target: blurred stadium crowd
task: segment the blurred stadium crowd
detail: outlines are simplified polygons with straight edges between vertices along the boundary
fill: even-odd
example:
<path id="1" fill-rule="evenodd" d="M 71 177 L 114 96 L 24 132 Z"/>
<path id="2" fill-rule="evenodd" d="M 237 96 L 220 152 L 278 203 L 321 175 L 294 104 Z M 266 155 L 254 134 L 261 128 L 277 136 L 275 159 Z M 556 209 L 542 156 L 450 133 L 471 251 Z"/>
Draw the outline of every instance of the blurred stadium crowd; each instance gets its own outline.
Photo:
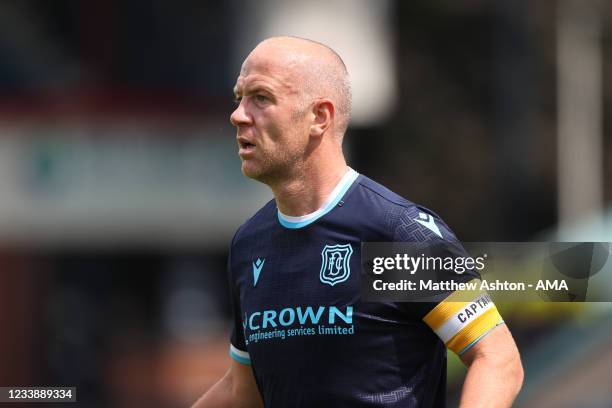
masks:
<path id="1" fill-rule="evenodd" d="M 391 1 L 342 0 L 328 1 L 140 1 L 7 0 L 0 2 L 0 323 L 0 385 L 76 385 L 80 405 L 90 407 L 175 407 L 188 405 L 226 369 L 230 314 L 225 273 L 227 251 L 234 229 L 272 196 L 266 188 L 242 177 L 229 118 L 233 105 L 231 90 L 245 52 L 269 34 L 296 34 L 326 42 L 344 55 L 355 86 L 355 117 L 345 142 L 350 166 L 441 215 L 463 241 L 540 241 L 555 240 L 612 241 L 612 139 L 609 135 L 612 99 L 612 4 L 601 1 Z M 612 366 L 612 315 L 609 305 L 500 304 L 500 309 L 518 340 L 526 370 L 525 388 L 516 406 L 610 407 L 612 403 L 607 374 Z M 463 379 L 459 362 L 450 355 L 449 388 L 455 399 Z"/>

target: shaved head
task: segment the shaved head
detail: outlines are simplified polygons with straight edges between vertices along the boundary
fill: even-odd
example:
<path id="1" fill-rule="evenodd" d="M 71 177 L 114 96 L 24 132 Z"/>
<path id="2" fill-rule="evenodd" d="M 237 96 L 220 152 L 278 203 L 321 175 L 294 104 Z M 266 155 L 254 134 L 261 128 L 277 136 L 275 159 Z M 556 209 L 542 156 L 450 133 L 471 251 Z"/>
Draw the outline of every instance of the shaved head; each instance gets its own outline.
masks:
<path id="1" fill-rule="evenodd" d="M 304 111 L 312 101 L 318 98 L 327 98 L 333 101 L 336 111 L 334 133 L 341 139 L 348 126 L 351 110 L 351 89 L 347 69 L 341 57 L 331 48 L 321 43 L 315 41 L 297 37 L 282 36 L 269 38 L 261 42 L 249 55 L 243 64 L 242 71 L 247 70 L 250 63 L 259 62 L 264 56 L 272 64 L 283 66 L 288 73 L 286 78 L 287 86 L 300 95 L 301 105 L 295 108 L 298 114 Z"/>
<path id="2" fill-rule="evenodd" d="M 282 184 L 288 180 L 303 180 L 307 173 L 336 166 L 338 172 L 345 170 L 346 164 L 342 150 L 342 140 L 349 122 L 351 106 L 351 93 L 347 70 L 341 58 L 330 48 L 314 41 L 293 37 L 273 37 L 259 43 L 245 59 L 233 90 L 238 105 L 229 118 L 236 129 L 243 174 L 272 186 Z"/>

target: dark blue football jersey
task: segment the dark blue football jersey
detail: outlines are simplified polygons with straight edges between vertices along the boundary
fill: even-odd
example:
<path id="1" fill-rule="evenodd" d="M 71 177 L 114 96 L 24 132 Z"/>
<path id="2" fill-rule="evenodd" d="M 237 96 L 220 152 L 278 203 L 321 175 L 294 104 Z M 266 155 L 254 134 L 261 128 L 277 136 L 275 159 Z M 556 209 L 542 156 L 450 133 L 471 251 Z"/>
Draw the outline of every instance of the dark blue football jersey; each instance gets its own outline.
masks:
<path id="1" fill-rule="evenodd" d="M 320 210 L 305 217 L 289 217 L 280 213 L 273 199 L 239 228 L 232 242 L 228 265 L 235 324 L 231 334 L 230 356 L 243 364 L 250 364 L 266 407 L 279 408 L 308 407 L 445 407 L 446 369 L 446 346 L 460 354 L 502 320 L 492 303 L 478 311 L 470 321 L 457 320 L 458 306 L 385 302 L 361 302 L 360 297 L 360 254 L 362 242 L 424 242 L 456 239 L 452 232 L 436 214 L 405 199 L 351 169 L 347 173 Z"/>

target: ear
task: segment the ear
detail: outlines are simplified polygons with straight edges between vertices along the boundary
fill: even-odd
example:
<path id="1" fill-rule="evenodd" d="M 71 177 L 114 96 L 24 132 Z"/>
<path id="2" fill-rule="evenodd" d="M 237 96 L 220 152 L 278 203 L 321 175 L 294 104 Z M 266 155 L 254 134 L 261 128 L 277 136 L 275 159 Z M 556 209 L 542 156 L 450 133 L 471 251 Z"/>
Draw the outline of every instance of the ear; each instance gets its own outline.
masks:
<path id="1" fill-rule="evenodd" d="M 323 98 L 316 101 L 312 107 L 312 111 L 314 118 L 313 122 L 311 125 L 310 132 L 311 136 L 320 137 L 331 127 L 335 117 L 335 107 L 332 101 L 328 99 Z"/>

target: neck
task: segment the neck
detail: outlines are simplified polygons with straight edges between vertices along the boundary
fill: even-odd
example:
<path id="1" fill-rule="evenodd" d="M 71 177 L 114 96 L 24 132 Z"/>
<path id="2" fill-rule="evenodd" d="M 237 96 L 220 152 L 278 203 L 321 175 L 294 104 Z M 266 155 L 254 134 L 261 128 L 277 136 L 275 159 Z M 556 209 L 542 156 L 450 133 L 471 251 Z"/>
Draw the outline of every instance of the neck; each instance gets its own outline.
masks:
<path id="1" fill-rule="evenodd" d="M 307 165 L 297 170 L 291 178 L 270 186 L 274 194 L 278 209 L 285 215 L 294 216 L 300 216 L 312 213 L 322 207 L 326 200 L 348 170 L 345 160 L 343 159 L 333 161 L 326 165 L 309 166 Z"/>

